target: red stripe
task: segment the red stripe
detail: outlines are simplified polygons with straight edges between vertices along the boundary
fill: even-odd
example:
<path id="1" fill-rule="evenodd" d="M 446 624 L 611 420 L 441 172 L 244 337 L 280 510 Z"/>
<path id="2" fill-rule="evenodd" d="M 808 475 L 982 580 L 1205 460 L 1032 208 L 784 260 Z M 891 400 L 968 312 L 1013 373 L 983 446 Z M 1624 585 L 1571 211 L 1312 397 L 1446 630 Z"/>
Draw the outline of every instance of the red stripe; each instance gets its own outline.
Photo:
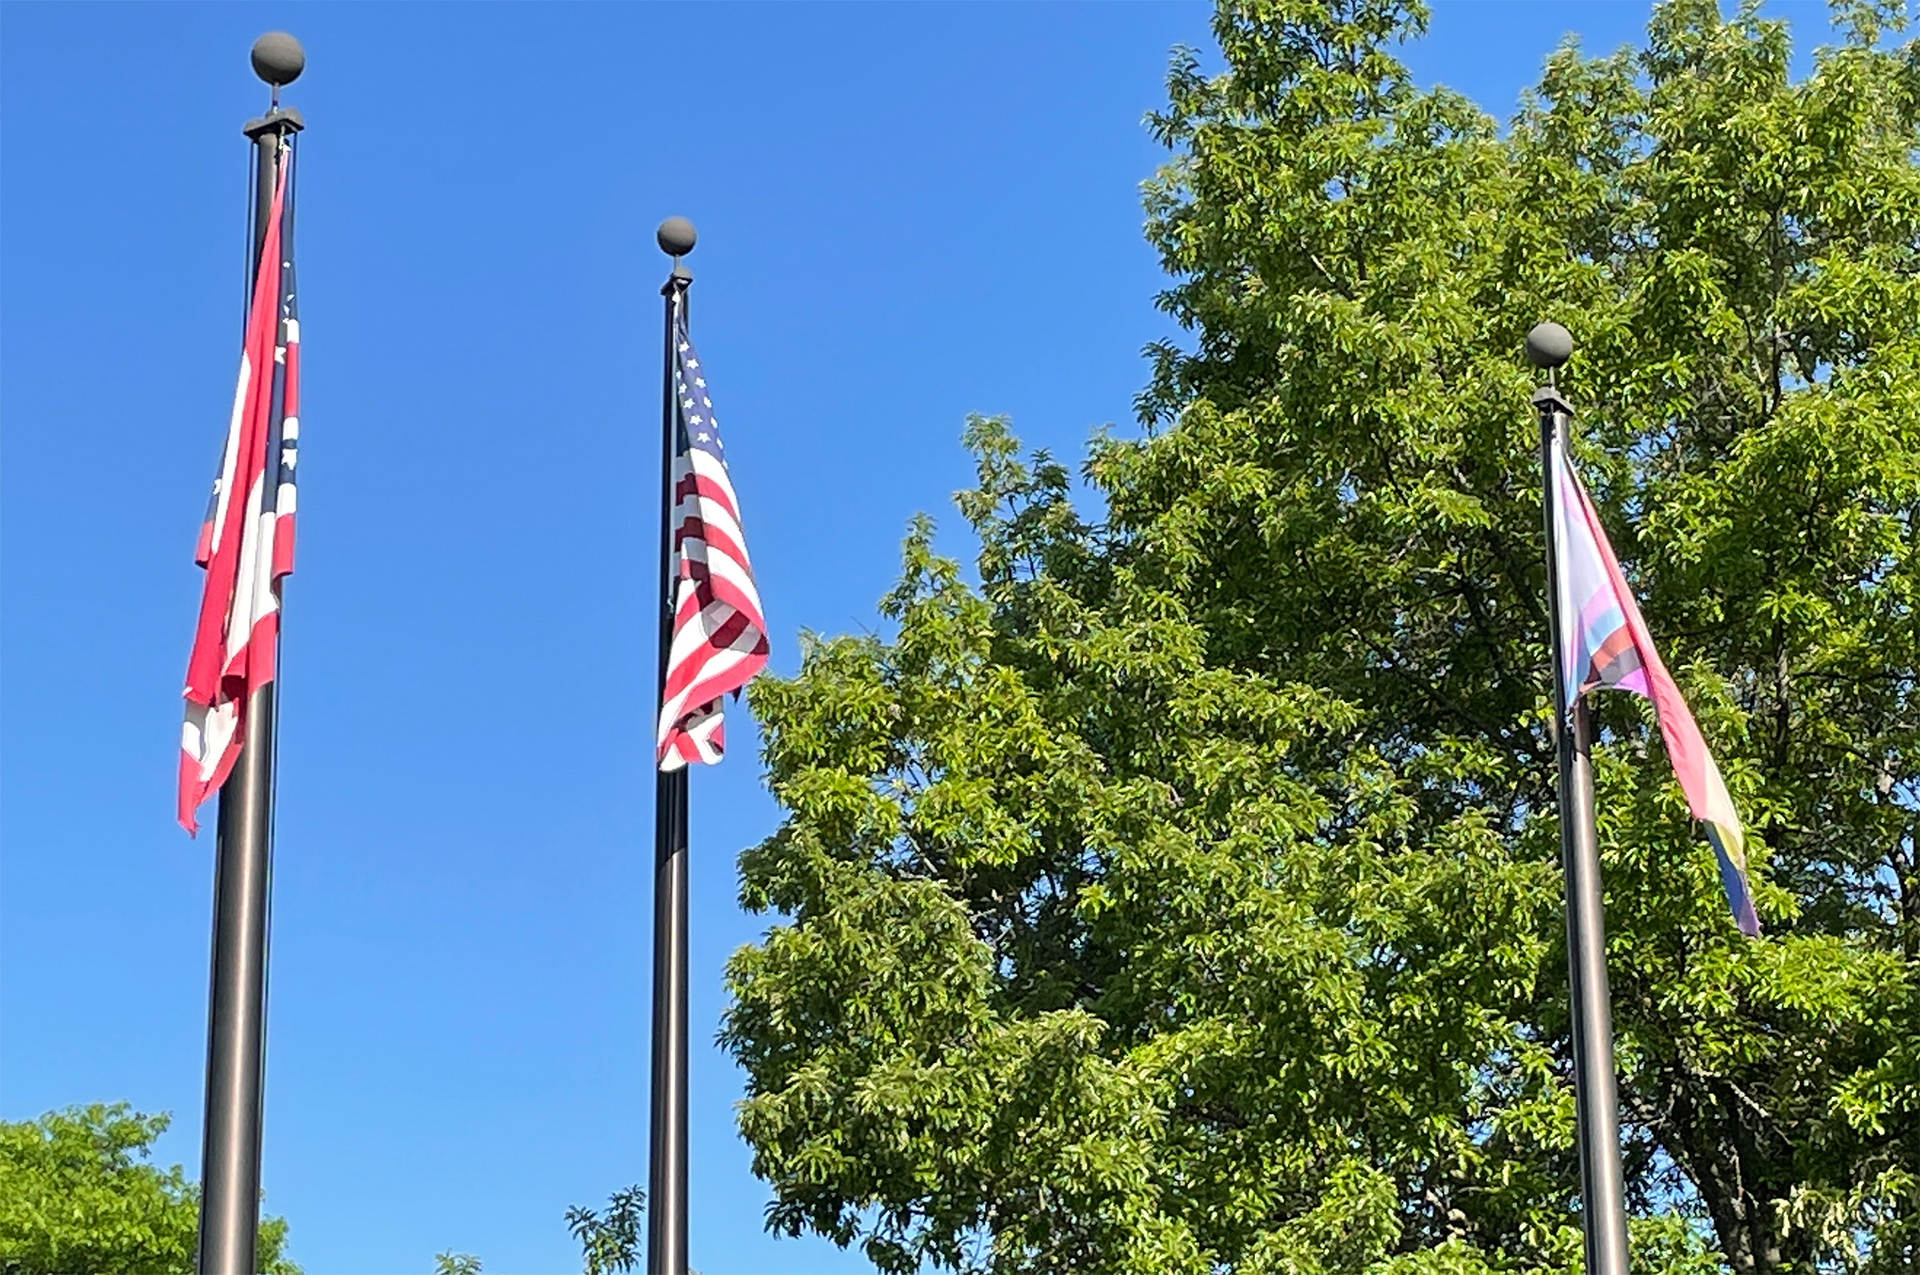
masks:
<path id="1" fill-rule="evenodd" d="M 699 645 L 694 648 L 693 653 L 681 658 L 677 667 L 683 668 L 696 659 L 709 658 L 701 653 L 733 650 L 742 634 L 751 631 L 759 634 L 757 641 L 764 642 L 765 637 L 752 616 L 733 611 L 710 633 L 704 635 Z M 668 687 L 669 693 L 676 693 L 675 677 L 670 673 Z M 673 637 L 677 639 L 686 631 L 686 626 L 678 626 L 674 631 Z"/>
<path id="2" fill-rule="evenodd" d="M 291 340 L 284 345 L 285 353 L 284 411 L 287 416 L 299 416 L 299 344 L 297 340 Z"/>
<path id="3" fill-rule="evenodd" d="M 706 679 L 692 682 L 683 698 L 683 703 L 697 706 L 692 710 L 683 710 L 675 724 L 683 723 L 690 713 L 743 689 L 766 664 L 766 650 L 763 642 L 755 650 L 745 653 L 740 661 L 724 671 Z"/>
<path id="4" fill-rule="evenodd" d="M 695 681 L 701 670 L 710 661 L 712 653 L 730 648 L 734 640 L 750 627 L 747 618 L 736 613 L 728 618 L 707 638 L 706 642 L 669 671 L 665 687 L 665 697 L 670 700 L 678 696 Z M 715 697 L 705 696 L 702 701 Z"/>
<path id="5" fill-rule="evenodd" d="M 665 698 L 668 704 L 679 702 L 683 707 L 675 722 L 683 721 L 692 707 L 709 703 L 741 688 L 757 670 L 753 662 L 757 652 L 728 652 L 738 657 L 739 662 L 718 673 L 707 673 L 713 663 L 711 650 L 703 650 L 699 656 L 682 663 L 674 677 L 679 686 L 670 688 Z"/>
<path id="6" fill-rule="evenodd" d="M 694 573 L 697 564 L 683 564 L 683 580 L 692 583 L 692 589 L 684 593 L 674 621 L 675 630 L 690 624 L 698 613 L 716 601 L 723 603 L 744 614 L 757 625 L 762 625 L 758 599 L 744 593 L 729 579 L 712 575 L 702 566 L 698 567 L 699 574 Z"/>
<path id="7" fill-rule="evenodd" d="M 247 643 L 247 679 L 249 691 L 272 681 L 276 673 L 279 612 L 277 605 L 272 611 L 256 620 Z"/>
<path id="8" fill-rule="evenodd" d="M 197 835 L 198 825 L 195 816 L 198 807 L 205 800 L 206 790 L 199 782 L 199 762 L 183 748 L 180 755 L 180 768 L 177 787 L 177 821 L 192 835 Z"/>
<path id="9" fill-rule="evenodd" d="M 705 763 L 707 758 L 699 746 L 699 742 L 691 732 L 675 727 L 669 734 L 667 739 L 658 750 L 658 759 L 663 761 L 670 755 L 678 756 L 688 765 L 696 762 Z M 705 719 L 708 726 L 706 734 L 712 754 L 716 757 L 725 754 L 724 721 L 716 716 Z M 705 711 L 714 705 L 703 705 L 701 711 Z"/>
<path id="10" fill-rule="evenodd" d="M 686 733 L 675 728 L 659 749 L 659 761 L 664 762 L 669 755 L 678 756 L 686 763 L 701 761 L 697 748 Z"/>
<path id="11" fill-rule="evenodd" d="M 691 687 L 685 702 L 694 706 L 695 711 L 742 690 L 766 664 L 764 652 L 755 652 L 745 656 L 742 661 L 723 673 L 696 683 Z M 684 721 L 690 714 L 684 712 L 679 720 Z"/>
<path id="12" fill-rule="evenodd" d="M 688 560 L 682 551 L 682 546 L 690 541 L 707 545 L 709 556 L 713 556 L 716 552 L 744 565 L 748 560 L 743 546 L 739 545 L 728 533 L 715 527 L 696 516 L 689 516 L 674 533 L 674 551 L 682 554 L 683 563 Z"/>
<path id="13" fill-rule="evenodd" d="M 690 495 L 695 495 L 718 503 L 738 522 L 738 514 L 733 492 L 714 478 L 690 470 L 679 478 L 675 488 L 674 502 L 677 507 Z"/>
<path id="14" fill-rule="evenodd" d="M 275 520 L 272 571 L 276 578 L 288 575 L 293 570 L 294 550 L 294 515 L 278 515 Z"/>
<path id="15" fill-rule="evenodd" d="M 197 833 L 198 825 L 194 815 L 200 805 L 225 782 L 239 756 L 244 734 L 244 718 L 242 718 L 232 739 L 217 760 L 207 780 L 201 783 L 199 762 L 182 748 L 179 774 L 177 819 L 191 835 Z"/>

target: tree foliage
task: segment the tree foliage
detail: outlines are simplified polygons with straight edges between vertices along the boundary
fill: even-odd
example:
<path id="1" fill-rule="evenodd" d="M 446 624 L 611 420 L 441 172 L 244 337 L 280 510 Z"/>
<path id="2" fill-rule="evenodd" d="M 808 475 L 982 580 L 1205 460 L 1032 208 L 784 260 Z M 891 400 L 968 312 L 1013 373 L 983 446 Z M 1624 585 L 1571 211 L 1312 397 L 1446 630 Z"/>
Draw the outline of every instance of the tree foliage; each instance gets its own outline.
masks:
<path id="1" fill-rule="evenodd" d="M 198 1193 L 178 1164 L 165 1170 L 148 1163 L 150 1145 L 171 1123 L 167 1114 L 144 1116 L 121 1103 L 68 1108 L 33 1121 L 0 1122 L 0 1273 L 7 1275 L 189 1275 L 196 1269 Z M 284 1218 L 261 1219 L 257 1256 L 264 1275 L 300 1275 L 300 1268 L 284 1256 L 287 1228 Z"/>
<path id="2" fill-rule="evenodd" d="M 570 1233 L 581 1244 L 584 1275 L 609 1275 L 634 1269 L 640 1262 L 641 1229 L 644 1221 L 645 1192 L 636 1185 L 612 1193 L 604 1213 L 581 1206 L 570 1206 L 565 1215 Z"/>
<path id="3" fill-rule="evenodd" d="M 1920 892 L 1915 513 L 1920 500 L 1920 54 L 1889 4 L 1840 5 L 1841 39 L 1796 83 L 1783 24 L 1693 0 L 1659 6 L 1643 49 L 1596 58 L 1562 47 L 1506 131 L 1453 91 L 1416 87 L 1392 50 L 1424 27 L 1422 6 L 1390 0 L 1244 0 L 1216 12 L 1221 72 L 1179 53 L 1154 128 L 1172 157 L 1148 188 L 1149 235 L 1173 280 L 1160 301 L 1194 339 L 1155 349 L 1139 438 L 1095 438 L 1078 500 L 1068 470 L 984 419 L 968 429 L 980 483 L 957 500 L 979 541 L 976 585 L 914 525 L 886 636 L 808 638 L 799 675 L 752 688 L 782 826 L 741 858 L 744 902 L 783 915 L 731 964 L 726 1041 L 750 1078 L 740 1124 L 773 1191 L 769 1226 L 859 1244 L 882 1270 L 1363 1273 L 1573 1272 L 1580 1260 L 1546 653 L 1537 441 L 1519 343 L 1532 322 L 1557 317 L 1579 342 L 1563 383 L 1578 410 L 1578 455 L 1652 624 L 1748 820 L 1763 938 L 1736 933 L 1639 700 L 1601 696 L 1596 764 L 1635 1260 L 1642 1272 L 1907 1271 L 1920 1261 Z"/>

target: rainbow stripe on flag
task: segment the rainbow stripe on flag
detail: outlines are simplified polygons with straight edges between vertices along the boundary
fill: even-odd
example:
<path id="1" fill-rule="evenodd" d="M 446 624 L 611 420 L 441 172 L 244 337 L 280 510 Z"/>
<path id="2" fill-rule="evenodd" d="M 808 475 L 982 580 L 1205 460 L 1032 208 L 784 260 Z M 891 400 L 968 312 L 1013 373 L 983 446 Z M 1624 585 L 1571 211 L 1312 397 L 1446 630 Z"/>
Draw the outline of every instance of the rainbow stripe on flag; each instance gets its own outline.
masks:
<path id="1" fill-rule="evenodd" d="M 1739 929 L 1751 937 L 1760 931 L 1746 874 L 1742 828 L 1724 782 L 1688 707 L 1659 656 L 1591 502 L 1556 433 L 1550 447 L 1555 486 L 1554 525 L 1563 681 L 1568 696 L 1563 715 L 1576 697 L 1600 685 L 1629 691 L 1653 701 L 1666 748 L 1693 817 L 1701 823 L 1717 859 L 1720 878 Z"/>

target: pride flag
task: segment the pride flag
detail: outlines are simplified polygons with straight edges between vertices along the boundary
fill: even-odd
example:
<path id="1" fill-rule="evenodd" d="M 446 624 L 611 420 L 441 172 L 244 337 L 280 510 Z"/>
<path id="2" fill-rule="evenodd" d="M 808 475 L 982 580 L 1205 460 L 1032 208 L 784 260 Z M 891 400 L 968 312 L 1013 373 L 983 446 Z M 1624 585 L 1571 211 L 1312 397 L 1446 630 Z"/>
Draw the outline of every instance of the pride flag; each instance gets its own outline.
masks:
<path id="1" fill-rule="evenodd" d="M 1550 448 L 1555 487 L 1554 524 L 1563 684 L 1567 689 L 1568 703 L 1560 706 L 1563 715 L 1578 696 L 1597 686 L 1617 687 L 1653 701 L 1666 749 L 1693 817 L 1700 821 L 1716 856 L 1720 878 L 1739 929 L 1751 937 L 1760 930 L 1746 875 L 1742 828 L 1727 789 L 1691 713 L 1658 654 L 1592 504 L 1556 433 Z"/>

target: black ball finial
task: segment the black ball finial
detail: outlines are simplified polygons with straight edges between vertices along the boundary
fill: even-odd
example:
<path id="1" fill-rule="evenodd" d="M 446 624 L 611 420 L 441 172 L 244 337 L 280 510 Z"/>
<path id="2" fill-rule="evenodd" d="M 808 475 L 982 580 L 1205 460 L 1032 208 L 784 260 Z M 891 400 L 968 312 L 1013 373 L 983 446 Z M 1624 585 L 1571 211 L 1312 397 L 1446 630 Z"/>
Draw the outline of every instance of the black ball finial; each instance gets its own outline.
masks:
<path id="1" fill-rule="evenodd" d="M 691 252 L 696 242 L 696 232 L 692 223 L 684 217 L 672 216 L 660 223 L 656 236 L 657 242 L 662 251 L 677 258 Z"/>
<path id="2" fill-rule="evenodd" d="M 1549 321 L 1538 324 L 1529 331 L 1526 338 L 1526 353 L 1529 361 L 1536 367 L 1552 369 L 1562 366 L 1572 354 L 1572 339 L 1568 330 L 1560 324 Z"/>
<path id="3" fill-rule="evenodd" d="M 251 62 L 257 76 L 262 80 L 277 87 L 290 84 L 300 76 L 304 68 L 305 58 L 304 51 L 298 40 L 286 32 L 274 31 L 262 35 L 255 42 L 251 51 Z"/>

